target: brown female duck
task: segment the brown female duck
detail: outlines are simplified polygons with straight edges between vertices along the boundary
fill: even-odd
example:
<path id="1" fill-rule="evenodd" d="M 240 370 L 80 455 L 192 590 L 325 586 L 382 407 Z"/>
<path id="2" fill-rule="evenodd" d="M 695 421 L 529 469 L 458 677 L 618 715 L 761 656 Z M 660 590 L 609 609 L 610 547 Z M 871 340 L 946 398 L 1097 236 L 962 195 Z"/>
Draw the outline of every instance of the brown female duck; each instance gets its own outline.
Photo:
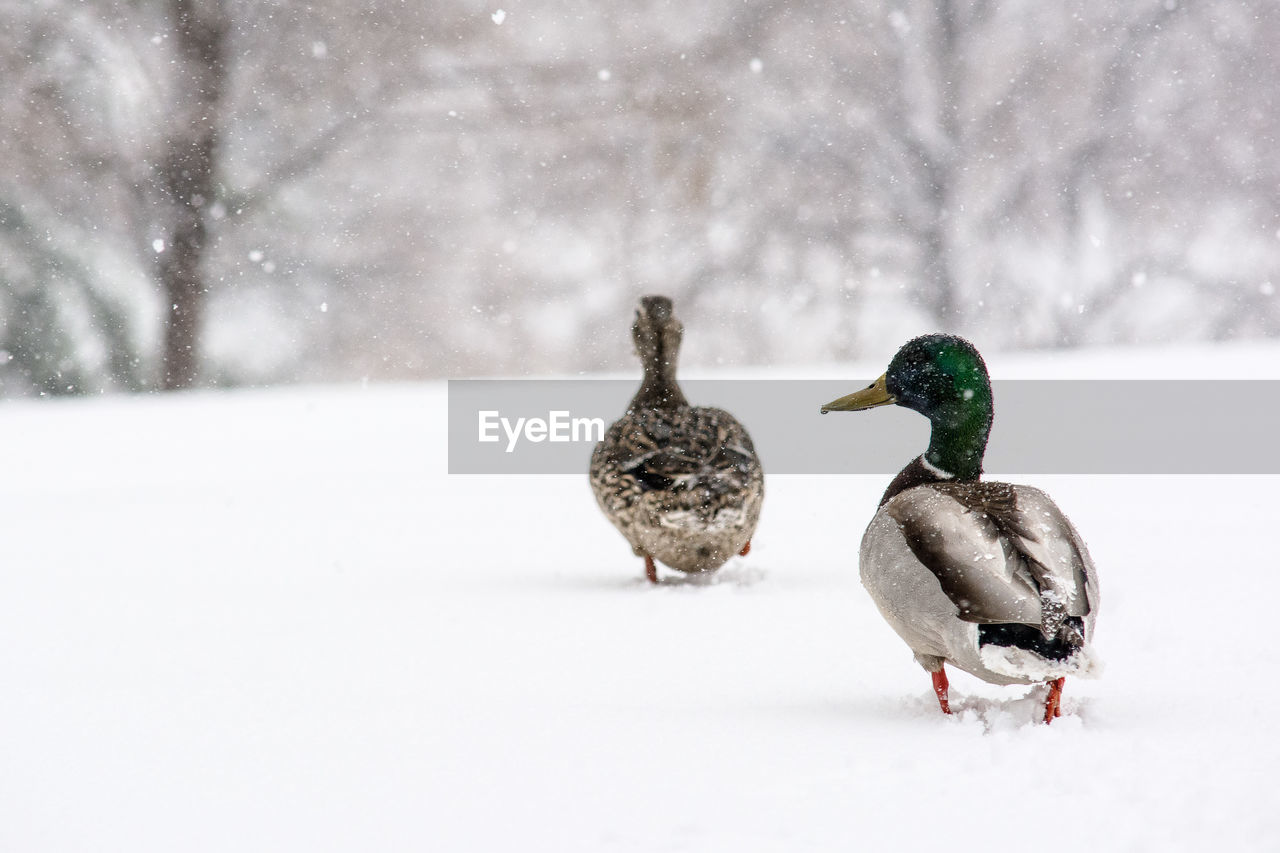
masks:
<path id="1" fill-rule="evenodd" d="M 649 295 L 640 300 L 632 330 L 633 340 L 644 369 L 644 381 L 623 415 L 607 432 L 594 451 L 589 468 L 590 481 L 599 507 L 631 545 L 635 555 L 645 558 L 646 578 L 657 584 L 656 560 L 685 573 L 713 572 L 735 554 L 747 555 L 763 499 L 763 471 L 749 435 L 734 417 L 721 409 L 690 406 L 676 381 L 676 362 L 683 331 L 669 298 Z"/>

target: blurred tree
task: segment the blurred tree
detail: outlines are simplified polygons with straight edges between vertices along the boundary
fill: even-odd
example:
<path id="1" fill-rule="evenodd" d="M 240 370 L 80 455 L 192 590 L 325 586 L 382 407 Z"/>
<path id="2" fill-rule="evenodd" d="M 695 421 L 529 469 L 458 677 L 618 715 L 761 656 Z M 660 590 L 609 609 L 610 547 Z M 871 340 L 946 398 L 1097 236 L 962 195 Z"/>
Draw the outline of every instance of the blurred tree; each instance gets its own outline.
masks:
<path id="1" fill-rule="evenodd" d="M 815 361 L 885 350 L 912 332 L 946 327 L 1007 347 L 1280 333 L 1275 144 L 1278 6 L 1258 0 L 1048 4 L 993 0 L 711 0 L 695 5 L 653 0 L 622 6 L 567 0 L 497 9 L 476 0 L 423 4 L 318 0 L 304 7 L 265 0 L 134 0 L 128 3 L 0 0 L 0 121 L 17 130 L 0 140 L 0 394 L 330 379 L 629 368 L 629 307 L 642 291 L 665 291 L 682 303 L 688 363 Z"/>
<path id="2" fill-rule="evenodd" d="M 147 187 L 161 196 L 156 210 L 161 235 L 155 242 L 157 276 L 167 305 L 161 360 L 161 388 L 171 390 L 195 385 L 199 370 L 199 334 L 208 286 L 205 278 L 204 259 L 208 243 L 210 213 L 220 204 L 215 183 L 229 74 L 228 39 L 230 23 L 223 0 L 170 0 L 167 11 L 175 48 L 177 67 L 175 73 L 178 90 L 173 99 L 161 153 L 150 165 L 154 173 Z"/>
<path id="3" fill-rule="evenodd" d="M 116 130 L 129 110 L 128 102 L 144 75 L 123 33 L 102 27 L 96 15 L 78 4 L 44 3 L 0 3 L 0 72 L 7 84 L 0 88 L 0 115 L 11 132 L 0 135 L 0 395 L 82 393 L 110 388 L 136 389 L 145 386 L 150 364 L 142 340 L 139 292 L 146 292 L 145 272 L 135 264 L 126 224 L 134 211 L 128 189 L 121 180 Z"/>

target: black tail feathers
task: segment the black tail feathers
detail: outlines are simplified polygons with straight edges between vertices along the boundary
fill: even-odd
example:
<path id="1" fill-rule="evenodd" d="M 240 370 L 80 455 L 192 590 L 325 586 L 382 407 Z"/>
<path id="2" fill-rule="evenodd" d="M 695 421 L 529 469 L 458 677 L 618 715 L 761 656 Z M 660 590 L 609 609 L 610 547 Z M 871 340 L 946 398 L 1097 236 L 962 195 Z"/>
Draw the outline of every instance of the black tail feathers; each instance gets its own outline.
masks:
<path id="1" fill-rule="evenodd" d="M 979 624 L 978 629 L 979 646 L 990 645 L 1022 648 L 1048 660 L 1064 661 L 1084 646 L 1084 630 L 1082 617 L 1066 617 L 1053 637 L 1046 639 L 1039 626 L 1011 623 Z"/>

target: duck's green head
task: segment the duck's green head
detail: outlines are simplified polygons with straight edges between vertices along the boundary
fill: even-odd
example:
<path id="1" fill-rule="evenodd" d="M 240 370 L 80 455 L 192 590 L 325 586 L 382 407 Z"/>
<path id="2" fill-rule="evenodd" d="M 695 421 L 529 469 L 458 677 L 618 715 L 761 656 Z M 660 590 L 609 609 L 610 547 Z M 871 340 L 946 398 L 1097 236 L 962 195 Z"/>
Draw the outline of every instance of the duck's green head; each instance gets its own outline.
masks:
<path id="1" fill-rule="evenodd" d="M 886 373 L 865 389 L 827 403 L 820 411 L 857 411 L 894 403 L 928 416 L 933 428 L 930 446 L 924 457 L 930 464 L 953 476 L 975 479 L 981 472 L 981 463 L 992 418 L 992 394 L 986 366 L 976 348 L 966 340 L 952 335 L 932 334 L 915 338 L 903 345 L 892 359 Z"/>

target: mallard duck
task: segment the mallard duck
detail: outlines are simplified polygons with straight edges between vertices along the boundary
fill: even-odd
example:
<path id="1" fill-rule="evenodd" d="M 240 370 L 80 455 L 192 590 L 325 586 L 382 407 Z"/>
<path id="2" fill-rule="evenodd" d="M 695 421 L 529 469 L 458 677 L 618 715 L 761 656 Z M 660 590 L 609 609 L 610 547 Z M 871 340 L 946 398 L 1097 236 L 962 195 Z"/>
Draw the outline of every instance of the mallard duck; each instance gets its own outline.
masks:
<path id="1" fill-rule="evenodd" d="M 644 371 L 643 381 L 622 418 L 614 422 L 594 450 L 588 473 L 598 506 L 644 560 L 647 580 L 658 583 L 655 560 L 686 573 L 713 572 L 735 554 L 747 555 L 763 499 L 763 471 L 749 434 L 733 416 L 718 408 L 690 406 L 676 381 L 676 360 L 683 333 L 669 297 L 647 296 L 640 300 L 631 334 Z"/>
<path id="2" fill-rule="evenodd" d="M 916 661 L 930 674 L 942 712 L 950 714 L 945 662 L 996 685 L 1048 683 L 1044 722 L 1058 717 L 1065 676 L 1095 674 L 1097 665 L 1089 645 L 1099 604 L 1097 574 L 1083 539 L 1048 495 L 1030 486 L 981 480 L 983 459 L 993 416 L 992 391 L 984 361 L 972 344 L 956 336 L 935 334 L 912 339 L 896 353 L 885 374 L 865 389 L 827 403 L 820 411 L 857 411 L 895 403 L 921 413 L 932 422 L 928 450 L 903 468 L 886 490 L 861 542 L 860 561 L 861 580 L 886 620 L 913 651 Z"/>

